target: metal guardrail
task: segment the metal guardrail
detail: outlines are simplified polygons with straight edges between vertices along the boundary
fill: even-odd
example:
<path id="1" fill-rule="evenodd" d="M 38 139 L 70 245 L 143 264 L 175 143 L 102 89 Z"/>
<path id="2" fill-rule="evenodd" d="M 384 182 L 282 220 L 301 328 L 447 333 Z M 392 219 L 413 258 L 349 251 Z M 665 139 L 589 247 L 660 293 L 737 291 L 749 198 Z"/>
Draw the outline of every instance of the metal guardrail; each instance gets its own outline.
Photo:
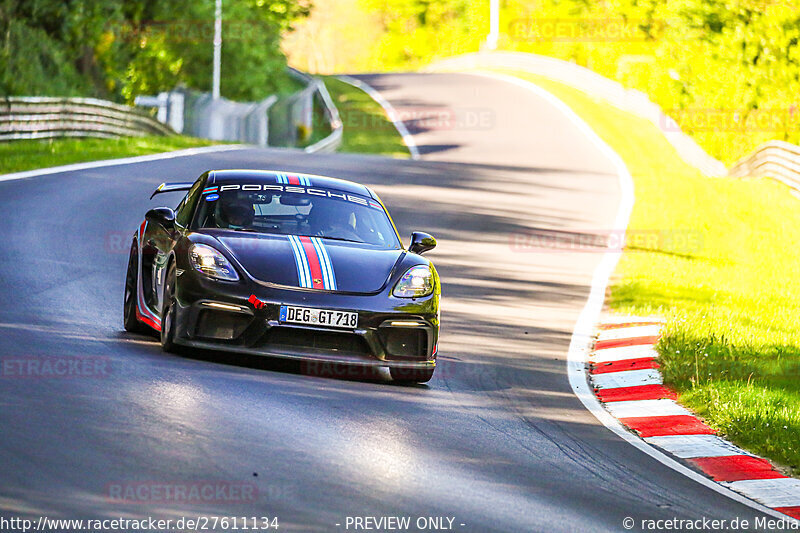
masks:
<path id="1" fill-rule="evenodd" d="M 320 80 L 314 78 L 314 82 L 316 89 L 316 95 L 321 105 L 324 118 L 331 128 L 331 134 L 304 149 L 308 153 L 332 153 L 336 151 L 342 143 L 343 131 L 343 124 L 340 118 L 338 110 L 333 101 L 324 83 Z"/>
<path id="2" fill-rule="evenodd" d="M 273 146 L 300 147 L 305 141 L 304 136 L 312 136 L 315 128 L 322 127 L 330 128 L 330 134 L 303 149 L 309 153 L 332 153 L 341 145 L 343 128 L 338 111 L 325 85 L 321 80 L 299 70 L 289 67 L 288 74 L 306 86 L 304 89 L 279 100 L 270 111 L 271 129 L 270 135 L 274 140 Z"/>
<path id="3" fill-rule="evenodd" d="M 751 154 L 737 161 L 730 169 L 729 175 L 733 177 L 758 176 L 764 176 L 771 177 L 786 184 L 795 190 L 800 190 L 800 146 L 785 142 L 776 140 L 767 142 L 761 145 Z"/>
<path id="4" fill-rule="evenodd" d="M 288 68 L 289 74 L 305 86 L 294 93 L 280 96 L 273 95 L 259 102 L 236 102 L 223 98 L 213 99 L 211 94 L 182 89 L 153 96 L 139 96 L 136 100 L 137 105 L 156 108 L 159 121 L 170 124 L 177 132 L 215 140 L 237 141 L 260 146 L 291 147 L 300 147 L 320 128 L 330 128 L 330 133 L 313 144 L 304 148 L 306 152 L 333 152 L 340 146 L 342 138 L 342 125 L 337 108 L 322 81 L 298 70 Z"/>
<path id="5" fill-rule="evenodd" d="M 37 139 L 61 137 L 97 137 L 106 138 L 124 136 L 171 135 L 175 133 L 172 129 L 156 120 L 144 112 L 132 107 L 92 98 L 28 97 L 5 97 L 0 100 L 0 141 L 23 139 Z"/>
<path id="6" fill-rule="evenodd" d="M 285 97 L 271 96 L 259 102 L 235 102 L 223 98 L 212 99 L 210 93 L 201 93 L 183 89 L 153 96 L 139 96 L 136 101 L 137 105 L 157 110 L 157 119 L 143 109 L 91 98 L 45 97 L 0 97 L 0 141 L 65 137 L 93 137 L 110 138 L 124 136 L 167 135 L 182 133 L 215 140 L 237 141 L 262 146 L 301 147 L 313 133 L 315 128 L 324 128 L 325 137 L 304 148 L 306 152 L 334 152 L 342 143 L 342 123 L 337 109 L 323 82 L 318 79 L 294 69 L 289 69 L 289 73 L 305 85 L 303 89 Z"/>
<path id="7" fill-rule="evenodd" d="M 271 96 L 259 102 L 236 102 L 223 98 L 213 99 L 211 93 L 203 93 L 184 89 L 159 95 L 159 99 L 166 102 L 181 102 L 178 106 L 167 105 L 165 112 L 163 106 L 159 107 L 160 120 L 182 124 L 181 132 L 197 137 L 215 140 L 241 142 L 263 146 L 270 145 L 270 125 L 269 110 L 277 100 L 277 96 Z"/>

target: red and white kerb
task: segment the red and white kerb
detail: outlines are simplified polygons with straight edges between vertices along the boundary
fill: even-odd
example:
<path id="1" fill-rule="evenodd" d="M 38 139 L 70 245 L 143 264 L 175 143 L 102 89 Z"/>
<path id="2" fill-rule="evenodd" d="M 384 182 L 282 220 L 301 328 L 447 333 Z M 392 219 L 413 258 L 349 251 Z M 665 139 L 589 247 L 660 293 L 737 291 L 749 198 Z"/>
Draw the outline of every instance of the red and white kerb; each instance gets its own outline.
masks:
<path id="1" fill-rule="evenodd" d="M 654 346 L 659 340 L 663 323 L 655 319 L 621 318 L 600 324 L 596 343 L 590 358 L 590 377 L 595 393 L 609 413 L 648 443 L 686 461 L 715 481 L 751 499 L 794 518 L 800 519 L 800 479 L 790 478 L 777 471 L 767 460 L 755 456 L 716 435 L 714 430 L 677 402 L 675 392 L 664 386 Z"/>

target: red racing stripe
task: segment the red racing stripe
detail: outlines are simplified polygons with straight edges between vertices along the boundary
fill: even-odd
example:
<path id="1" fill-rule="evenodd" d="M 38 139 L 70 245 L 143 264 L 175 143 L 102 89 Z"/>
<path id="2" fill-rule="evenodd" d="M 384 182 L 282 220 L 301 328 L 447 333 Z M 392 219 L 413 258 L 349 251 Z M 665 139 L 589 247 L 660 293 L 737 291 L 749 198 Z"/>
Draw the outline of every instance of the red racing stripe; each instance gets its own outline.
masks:
<path id="1" fill-rule="evenodd" d="M 661 368 L 660 366 L 653 357 L 646 357 L 644 358 L 640 358 L 602 363 L 597 364 L 592 366 L 590 373 L 593 374 L 601 374 L 626 371 Z"/>
<path id="2" fill-rule="evenodd" d="M 653 384 L 646 385 L 605 389 L 598 389 L 595 391 L 598 398 L 603 402 L 629 401 L 644 400 L 667 399 L 677 400 L 677 395 L 674 391 L 662 385 Z"/>
<path id="3" fill-rule="evenodd" d="M 639 434 L 642 438 L 671 435 L 695 435 L 714 434 L 715 432 L 696 417 L 689 415 L 672 415 L 668 416 L 634 417 L 619 419 L 622 423 Z"/>
<path id="4" fill-rule="evenodd" d="M 793 507 L 787 507 L 775 508 L 776 511 L 780 512 L 797 519 L 800 520 L 800 506 Z"/>
<path id="5" fill-rule="evenodd" d="M 628 346 L 641 345 L 653 345 L 657 343 L 660 337 L 661 336 L 644 336 L 642 337 L 634 337 L 630 338 L 616 339 L 597 341 L 594 348 L 596 350 Z"/>
<path id="6" fill-rule="evenodd" d="M 305 236 L 300 236 L 299 238 L 302 244 L 307 257 L 311 273 L 313 288 L 318 289 L 324 289 L 323 275 L 320 261 L 315 248 L 309 237 Z"/>
<path id="7" fill-rule="evenodd" d="M 704 457 L 689 459 L 689 461 L 699 467 L 705 474 L 709 475 L 716 481 L 729 482 L 753 479 L 771 479 L 787 477 L 774 469 L 770 463 L 764 459 L 745 455 L 733 455 L 735 456 Z"/>
<path id="8" fill-rule="evenodd" d="M 287 176 L 289 184 L 294 185 L 300 185 L 300 181 L 298 176 L 296 175 L 290 175 L 292 174 L 288 175 Z"/>

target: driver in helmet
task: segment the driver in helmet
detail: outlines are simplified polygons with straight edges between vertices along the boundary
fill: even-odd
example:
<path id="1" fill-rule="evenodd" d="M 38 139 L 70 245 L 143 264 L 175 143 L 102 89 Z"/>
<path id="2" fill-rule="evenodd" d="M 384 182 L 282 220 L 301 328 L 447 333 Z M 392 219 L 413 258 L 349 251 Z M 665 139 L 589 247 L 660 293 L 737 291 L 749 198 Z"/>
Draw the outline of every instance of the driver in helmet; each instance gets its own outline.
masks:
<path id="1" fill-rule="evenodd" d="M 253 204 L 245 199 L 241 199 L 236 196 L 226 196 L 222 200 L 220 207 L 220 219 L 223 223 L 223 227 L 230 229 L 244 229 L 248 227 L 252 224 L 255 214 Z"/>

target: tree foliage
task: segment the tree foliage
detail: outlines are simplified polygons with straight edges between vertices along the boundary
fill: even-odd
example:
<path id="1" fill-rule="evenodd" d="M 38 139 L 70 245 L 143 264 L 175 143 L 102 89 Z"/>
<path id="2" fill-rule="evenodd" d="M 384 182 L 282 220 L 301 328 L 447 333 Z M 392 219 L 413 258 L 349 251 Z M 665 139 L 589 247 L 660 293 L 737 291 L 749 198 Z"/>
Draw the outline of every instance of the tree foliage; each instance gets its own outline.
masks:
<path id="1" fill-rule="evenodd" d="M 372 51 L 371 62 L 377 68 L 389 69 L 415 67 L 433 59 L 477 50 L 485 36 L 485 31 L 488 27 L 488 1 L 481 2 L 474 0 L 364 0 L 365 9 L 379 15 L 384 31 L 382 36 Z"/>
<path id="2" fill-rule="evenodd" d="M 500 48 L 537 53 L 571 61 L 644 92 L 666 110 L 713 155 L 729 163 L 751 151 L 757 144 L 774 138 L 800 144 L 800 0 L 501 0 Z M 488 32 L 489 0 L 363 0 L 365 9 L 380 15 L 384 32 L 374 47 L 372 68 L 393 69 L 415 67 L 440 57 L 479 50 Z"/>
<path id="3" fill-rule="evenodd" d="M 152 94 L 181 85 L 210 91 L 212 68 L 215 0 L 0 0 L 0 93 L 10 95 L 91 95 L 130 102 L 137 94 Z M 285 89 L 287 82 L 284 73 L 286 61 L 279 47 L 281 34 L 290 30 L 293 22 L 309 13 L 310 5 L 302 0 L 223 0 L 222 95 L 236 100 L 254 100 Z"/>
<path id="4" fill-rule="evenodd" d="M 800 4 L 795 0 L 609 0 L 598 2 L 585 2 L 581 0 L 539 0 L 535 2 L 508 0 L 503 20 L 528 20 L 527 28 L 537 30 L 520 33 L 508 31 L 504 46 L 511 49 L 541 53 L 576 62 L 631 87 L 644 91 L 713 155 L 730 164 L 762 142 L 776 138 L 800 144 Z M 563 17 L 573 28 L 575 38 L 554 39 L 540 33 L 548 17 Z M 581 32 L 580 26 L 589 24 L 609 28 L 621 26 L 631 30 L 623 40 L 610 33 Z"/>

